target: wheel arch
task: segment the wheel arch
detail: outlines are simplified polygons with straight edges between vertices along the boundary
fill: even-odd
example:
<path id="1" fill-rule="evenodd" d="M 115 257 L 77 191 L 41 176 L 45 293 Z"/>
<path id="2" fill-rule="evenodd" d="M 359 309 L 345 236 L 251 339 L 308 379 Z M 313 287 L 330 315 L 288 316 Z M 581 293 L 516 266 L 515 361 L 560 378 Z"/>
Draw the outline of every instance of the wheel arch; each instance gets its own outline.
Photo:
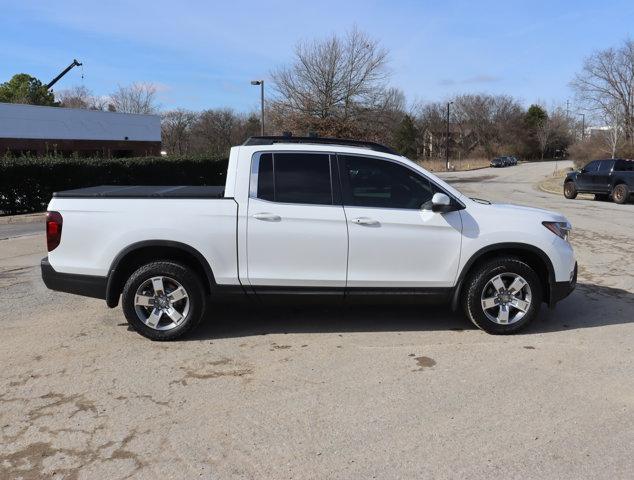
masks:
<path id="1" fill-rule="evenodd" d="M 624 184 L 629 187 L 629 186 L 626 180 L 622 178 L 616 178 L 612 183 L 612 190 L 617 186 L 623 184 Z"/>
<path id="2" fill-rule="evenodd" d="M 542 293 L 543 299 L 546 303 L 550 303 L 550 290 L 555 281 L 555 275 L 554 268 L 550 259 L 544 251 L 533 245 L 521 243 L 508 242 L 489 245 L 480 249 L 473 254 L 465 264 L 460 273 L 453 293 L 452 302 L 452 309 L 457 310 L 465 281 L 474 270 L 485 262 L 502 255 L 508 255 L 517 257 L 526 262 L 536 272 L 542 283 Z"/>
<path id="3" fill-rule="evenodd" d="M 109 270 L 106 291 L 106 302 L 109 308 L 113 308 L 117 306 L 124 285 L 131 273 L 142 265 L 157 260 L 174 260 L 190 266 L 200 277 L 207 293 L 211 293 L 216 284 L 212 269 L 207 260 L 198 250 L 186 244 L 180 242 L 164 240 L 147 240 L 131 244 L 118 253 L 112 262 Z"/>

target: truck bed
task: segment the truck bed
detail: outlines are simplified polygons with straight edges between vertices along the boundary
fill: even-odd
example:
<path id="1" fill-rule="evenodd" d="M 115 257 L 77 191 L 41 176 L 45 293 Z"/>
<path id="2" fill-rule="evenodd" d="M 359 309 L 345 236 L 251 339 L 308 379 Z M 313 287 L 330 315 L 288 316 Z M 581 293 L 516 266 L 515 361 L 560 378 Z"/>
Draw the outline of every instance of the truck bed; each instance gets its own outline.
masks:
<path id="1" fill-rule="evenodd" d="M 139 186 L 103 185 L 98 186 L 68 190 L 54 193 L 52 197 L 59 198 L 159 198 L 163 199 L 168 198 L 183 198 L 187 199 L 202 198 L 207 199 L 224 198 L 224 186 Z"/>

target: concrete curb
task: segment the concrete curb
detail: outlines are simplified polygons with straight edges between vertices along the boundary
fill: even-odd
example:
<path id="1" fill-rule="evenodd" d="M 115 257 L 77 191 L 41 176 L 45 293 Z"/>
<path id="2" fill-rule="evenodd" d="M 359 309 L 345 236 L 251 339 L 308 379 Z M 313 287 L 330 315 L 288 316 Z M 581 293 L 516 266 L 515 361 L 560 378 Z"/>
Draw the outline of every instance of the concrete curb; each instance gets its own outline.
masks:
<path id="1" fill-rule="evenodd" d="M 556 190 L 547 188 L 544 184 L 548 180 L 548 178 L 539 182 L 537 186 L 539 190 L 540 190 L 547 193 L 558 195 L 562 195 L 562 191 L 560 190 Z"/>
<path id="2" fill-rule="evenodd" d="M 0 216 L 0 225 L 15 224 L 33 223 L 44 222 L 47 213 L 41 212 L 39 213 L 26 214 L 18 215 L 4 216 Z"/>

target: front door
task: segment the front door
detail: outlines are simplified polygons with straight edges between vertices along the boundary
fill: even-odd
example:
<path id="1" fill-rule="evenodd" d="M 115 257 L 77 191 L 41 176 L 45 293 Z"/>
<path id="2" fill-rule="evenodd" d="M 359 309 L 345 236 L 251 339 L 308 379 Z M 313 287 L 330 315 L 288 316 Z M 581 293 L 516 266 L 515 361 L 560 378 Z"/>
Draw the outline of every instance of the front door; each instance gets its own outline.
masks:
<path id="1" fill-rule="evenodd" d="M 345 216 L 340 200 L 338 182 L 333 182 L 331 163 L 336 158 L 324 153 L 299 153 L 262 153 L 253 158 L 247 226 L 247 260 L 248 280 L 257 293 L 284 291 L 290 292 L 305 289 L 307 293 L 323 292 L 342 296 L 345 287 L 348 243 Z"/>
<path id="2" fill-rule="evenodd" d="M 599 163 L 598 161 L 592 161 L 585 166 L 576 177 L 576 187 L 578 191 L 590 192 L 594 191 L 594 178 L 597 174 Z"/>
<path id="3" fill-rule="evenodd" d="M 420 209 L 439 189 L 420 173 L 404 164 L 386 159 L 353 155 L 339 155 L 343 198 L 349 233 L 348 281 L 347 286 L 350 291 L 366 288 L 375 289 L 421 289 L 454 286 L 460 258 L 462 222 L 458 211 L 442 214 Z"/>

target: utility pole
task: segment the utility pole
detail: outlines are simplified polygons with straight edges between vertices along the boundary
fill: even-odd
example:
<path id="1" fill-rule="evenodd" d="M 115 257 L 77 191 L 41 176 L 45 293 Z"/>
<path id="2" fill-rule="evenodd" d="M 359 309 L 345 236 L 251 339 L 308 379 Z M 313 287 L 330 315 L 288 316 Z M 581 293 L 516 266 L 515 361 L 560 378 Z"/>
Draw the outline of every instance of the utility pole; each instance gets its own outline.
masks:
<path id="1" fill-rule="evenodd" d="M 585 114 L 583 113 L 578 114 L 578 115 L 582 116 L 582 129 L 581 140 L 584 140 L 585 138 Z"/>
<path id="2" fill-rule="evenodd" d="M 264 120 L 265 120 L 264 111 L 264 80 L 253 80 L 252 82 L 251 80 L 251 85 L 259 85 L 261 88 L 261 119 L 260 117 L 261 123 L 261 135 L 264 136 L 265 129 L 265 125 Z"/>
<path id="3" fill-rule="evenodd" d="M 449 146 L 450 124 L 450 105 L 454 103 L 452 102 L 448 102 L 447 105 L 446 127 L 446 170 L 449 171 Z"/>

